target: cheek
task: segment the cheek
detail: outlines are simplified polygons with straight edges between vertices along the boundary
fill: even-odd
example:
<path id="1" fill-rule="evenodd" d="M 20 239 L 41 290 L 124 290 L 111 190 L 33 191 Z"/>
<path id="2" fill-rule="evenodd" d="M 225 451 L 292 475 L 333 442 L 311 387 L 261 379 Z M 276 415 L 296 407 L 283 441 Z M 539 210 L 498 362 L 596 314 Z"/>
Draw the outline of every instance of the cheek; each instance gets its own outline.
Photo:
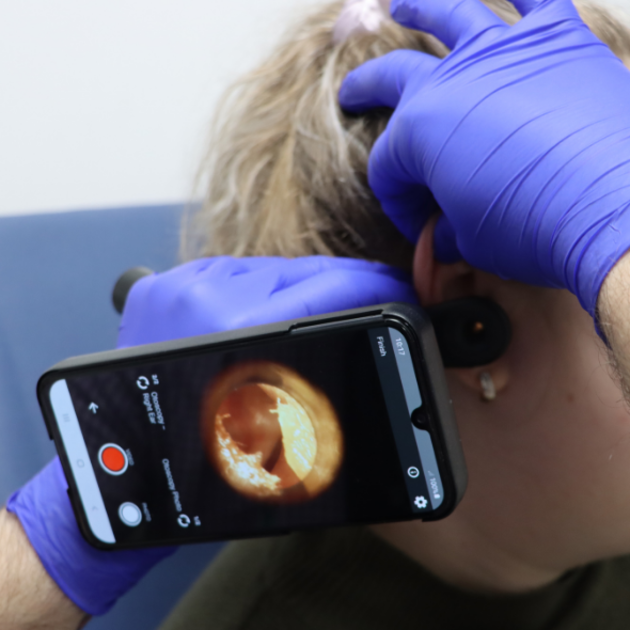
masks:
<path id="1" fill-rule="evenodd" d="M 613 379 L 605 350 L 593 331 L 592 322 L 571 296 L 552 296 L 553 304 L 545 311 L 535 301 L 520 303 L 517 313 L 509 313 L 514 326 L 513 342 L 504 358 L 509 374 L 509 383 L 492 403 L 484 403 L 480 398 L 480 390 L 467 385 L 451 370 L 447 375 L 469 471 L 468 491 L 457 513 L 480 527 L 491 527 L 495 539 L 508 546 L 520 537 L 524 540 L 540 537 L 542 555 L 581 550 L 580 562 L 630 549 L 630 420 L 619 386 Z"/>
<path id="2" fill-rule="evenodd" d="M 475 429 L 484 432 L 492 430 L 509 435 L 523 426 L 529 425 L 544 409 L 549 397 L 557 389 L 556 376 L 561 369 L 558 349 L 553 333 L 545 323 L 542 313 L 526 300 L 516 302 L 512 299 L 512 309 L 505 308 L 512 324 L 512 340 L 506 352 L 498 361 L 485 367 L 472 370 L 447 370 L 447 377 L 457 416 L 462 426 L 474 425 Z M 497 389 L 497 398 L 492 402 L 484 402 L 481 398 L 481 384 L 479 377 L 483 370 L 489 373 Z"/>
<path id="3" fill-rule="evenodd" d="M 451 370 L 447 376 L 470 474 L 470 491 L 476 495 L 476 501 L 486 501 L 490 497 L 505 499 L 514 494 L 515 487 L 527 494 L 528 489 L 534 491 L 561 482 L 563 462 L 569 461 L 577 445 L 573 444 L 577 403 L 567 403 L 566 379 L 572 384 L 576 379 L 575 375 L 567 377 L 567 365 L 575 370 L 575 360 L 563 350 L 562 341 L 546 320 L 545 312 L 532 300 L 512 300 L 513 307 L 508 312 L 513 325 L 513 339 L 507 352 L 494 368 L 489 365 L 488 370 L 507 374 L 507 385 L 499 392 L 495 401 L 487 403 L 481 400 L 479 383 L 465 383 Z M 520 496 L 524 503 L 537 502 L 533 495 L 528 498 Z"/>
<path id="4" fill-rule="evenodd" d="M 610 515 L 610 505 L 617 505 L 620 510 L 630 509 L 630 493 L 627 489 L 630 478 L 630 416 L 618 385 L 612 377 L 605 350 L 593 331 L 590 318 L 584 322 L 580 312 L 573 319 L 557 317 L 558 326 L 546 324 L 534 309 L 523 309 L 524 317 L 514 318 L 514 339 L 504 359 L 508 364 L 509 383 L 493 403 L 484 403 L 452 373 L 448 377 L 470 474 L 470 497 L 495 513 L 507 509 L 525 516 L 543 510 L 553 513 L 560 509 L 577 517 L 598 520 L 597 513 Z"/>

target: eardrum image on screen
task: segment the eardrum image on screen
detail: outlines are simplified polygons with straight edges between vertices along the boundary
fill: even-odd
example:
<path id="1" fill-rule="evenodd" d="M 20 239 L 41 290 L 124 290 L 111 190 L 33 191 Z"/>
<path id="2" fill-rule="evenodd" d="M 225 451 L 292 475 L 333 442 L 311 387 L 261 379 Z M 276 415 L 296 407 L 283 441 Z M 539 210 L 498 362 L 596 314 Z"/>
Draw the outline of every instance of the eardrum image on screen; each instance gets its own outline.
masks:
<path id="1" fill-rule="evenodd" d="M 325 394 L 295 371 L 281 364 L 268 361 L 247 361 L 226 369 L 211 382 L 206 391 L 201 409 L 201 429 L 205 451 L 214 467 L 225 481 L 235 490 L 248 498 L 275 503 L 289 503 L 306 501 L 315 497 L 328 488 L 335 480 L 343 459 L 343 435 L 334 407 Z"/>

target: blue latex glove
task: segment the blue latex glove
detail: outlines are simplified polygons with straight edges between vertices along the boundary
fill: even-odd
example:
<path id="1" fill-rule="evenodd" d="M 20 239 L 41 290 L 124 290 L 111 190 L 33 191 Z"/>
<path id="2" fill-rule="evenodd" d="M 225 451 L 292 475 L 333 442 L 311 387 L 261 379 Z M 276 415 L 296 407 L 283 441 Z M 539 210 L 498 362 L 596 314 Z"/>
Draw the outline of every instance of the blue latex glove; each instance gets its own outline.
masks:
<path id="1" fill-rule="evenodd" d="M 416 302 L 415 294 L 405 274 L 382 265 L 356 260 L 311 257 L 298 259 L 266 258 L 233 259 L 229 258 L 203 259 L 143 279 L 134 286 L 128 297 L 121 325 L 118 348 L 225 330 L 393 301 Z M 79 532 L 66 491 L 67 485 L 59 460 L 55 459 L 44 470 L 10 498 L 6 508 L 18 516 L 30 541 L 46 569 L 67 596 L 82 609 L 92 615 L 103 614 L 157 562 L 174 551 L 170 548 L 127 551 L 99 551 L 86 543 Z"/>
<path id="2" fill-rule="evenodd" d="M 174 552 L 173 548 L 162 548 L 116 551 L 102 551 L 92 547 L 84 540 L 77 525 L 67 492 L 67 483 L 59 459 L 55 458 L 37 475 L 11 496 L 6 506 L 8 511 L 17 515 L 26 534 L 46 570 L 61 589 L 79 608 L 91 615 L 104 615 L 114 604 L 116 600 L 131 588 L 159 561 Z"/>
<path id="3" fill-rule="evenodd" d="M 569 288 L 593 316 L 601 284 L 612 267 L 630 246 L 630 73 L 605 45 L 593 35 L 580 18 L 570 0 L 512 0 L 524 19 L 510 28 L 478 0 L 392 0 L 391 16 L 402 25 L 434 34 L 453 51 L 443 60 L 416 51 L 397 51 L 366 63 L 348 75 L 339 94 L 343 109 L 357 113 L 379 105 L 396 109 L 369 159 L 369 182 L 387 214 L 408 238 L 415 242 L 432 208 L 424 203 L 428 186 L 444 213 L 435 230 L 436 257 L 446 263 L 457 259 L 460 253 L 472 265 L 506 278 L 544 286 Z"/>
<path id="4" fill-rule="evenodd" d="M 385 265 L 360 260 L 314 256 L 294 259 L 274 258 L 236 258 L 224 257 L 195 260 L 164 273 L 143 278 L 132 287 L 126 302 L 119 334 L 119 347 L 222 331 L 395 301 L 417 303 L 417 298 L 406 274 Z"/>

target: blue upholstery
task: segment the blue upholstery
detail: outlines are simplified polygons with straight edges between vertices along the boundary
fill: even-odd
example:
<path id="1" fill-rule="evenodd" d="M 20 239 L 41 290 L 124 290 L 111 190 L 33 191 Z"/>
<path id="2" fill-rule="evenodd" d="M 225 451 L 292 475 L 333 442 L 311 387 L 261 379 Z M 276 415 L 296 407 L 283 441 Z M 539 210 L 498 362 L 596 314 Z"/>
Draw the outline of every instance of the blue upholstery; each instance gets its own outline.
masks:
<path id="1" fill-rule="evenodd" d="M 160 271 L 175 265 L 181 206 L 158 206 L 0 218 L 0 504 L 4 503 L 11 491 L 24 483 L 54 456 L 54 450 L 47 436 L 35 396 L 36 382 L 41 373 L 56 362 L 69 356 L 113 348 L 119 319 L 111 304 L 111 291 L 118 276 L 129 267 L 141 265 Z M 207 544 L 184 548 L 152 572 L 142 584 L 120 601 L 109 614 L 90 623 L 89 629 L 146 630 L 156 628 L 160 621 L 207 563 L 214 557 L 220 545 Z"/>

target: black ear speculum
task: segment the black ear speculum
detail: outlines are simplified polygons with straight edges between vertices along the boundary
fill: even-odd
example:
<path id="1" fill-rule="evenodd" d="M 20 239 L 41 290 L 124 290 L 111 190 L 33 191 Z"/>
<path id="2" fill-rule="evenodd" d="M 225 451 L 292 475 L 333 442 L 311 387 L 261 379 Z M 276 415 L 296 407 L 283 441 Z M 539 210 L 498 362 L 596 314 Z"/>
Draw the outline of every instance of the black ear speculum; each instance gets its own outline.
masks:
<path id="1" fill-rule="evenodd" d="M 502 356 L 510 343 L 512 332 L 511 323 L 506 313 L 497 303 L 485 298 L 474 297 L 453 300 L 425 309 L 432 322 L 445 368 L 459 367 L 463 368 L 481 366 L 491 363 Z"/>

